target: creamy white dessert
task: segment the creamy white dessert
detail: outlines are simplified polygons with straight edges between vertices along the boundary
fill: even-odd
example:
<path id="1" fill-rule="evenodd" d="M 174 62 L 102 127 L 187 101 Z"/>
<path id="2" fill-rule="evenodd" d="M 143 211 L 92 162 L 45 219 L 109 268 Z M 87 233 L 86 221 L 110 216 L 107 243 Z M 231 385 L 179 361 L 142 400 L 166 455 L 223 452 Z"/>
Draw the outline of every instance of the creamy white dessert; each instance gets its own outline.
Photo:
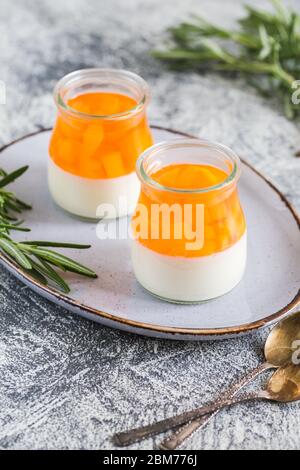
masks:
<path id="1" fill-rule="evenodd" d="M 132 219 L 132 262 L 135 275 L 139 283 L 151 293 L 163 299 L 179 303 L 196 303 L 219 297 L 233 289 L 241 280 L 245 270 L 247 254 L 247 238 L 246 223 L 237 192 L 237 182 L 239 175 L 239 160 L 231 151 L 220 145 L 194 139 L 157 144 L 144 153 L 137 163 L 138 175 L 142 183 L 138 206 Z"/>
<path id="2" fill-rule="evenodd" d="M 150 129 L 145 112 L 149 101 L 149 90 L 145 81 L 137 75 L 123 70 L 105 69 L 85 69 L 69 73 L 56 84 L 54 95 L 58 111 L 49 146 L 49 188 L 55 202 L 65 210 L 80 217 L 90 219 L 115 218 L 127 215 L 132 212 L 137 201 L 140 186 L 135 171 L 136 161 L 139 155 L 153 143 Z"/>
<path id="3" fill-rule="evenodd" d="M 50 192 L 55 202 L 66 211 L 81 217 L 94 219 L 122 217 L 133 212 L 139 195 L 140 187 L 139 181 L 135 173 L 131 173 L 120 177 L 95 179 L 78 176 L 63 170 L 49 158 L 48 165 L 48 183 Z"/>
<path id="4" fill-rule="evenodd" d="M 135 275 L 139 283 L 147 290 L 164 299 L 179 302 L 196 302 L 208 300 L 221 296 L 233 289 L 241 280 L 245 271 L 247 255 L 247 233 L 245 232 L 241 239 L 235 244 L 226 250 L 211 255 L 194 258 L 187 258 L 178 256 L 170 256 L 158 253 L 144 246 L 136 240 L 132 240 L 132 262 Z"/>

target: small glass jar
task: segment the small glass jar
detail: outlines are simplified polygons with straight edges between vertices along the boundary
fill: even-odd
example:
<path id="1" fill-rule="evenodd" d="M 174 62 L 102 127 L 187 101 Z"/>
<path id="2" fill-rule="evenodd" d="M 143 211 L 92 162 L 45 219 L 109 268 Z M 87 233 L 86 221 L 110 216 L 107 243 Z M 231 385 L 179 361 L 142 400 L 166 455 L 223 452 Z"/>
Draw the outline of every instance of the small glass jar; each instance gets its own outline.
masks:
<path id="1" fill-rule="evenodd" d="M 144 152 L 137 161 L 137 174 L 141 182 L 141 191 L 139 201 L 131 222 L 132 234 L 132 259 L 135 276 L 141 285 L 149 292 L 165 300 L 181 303 L 197 303 L 221 296 L 235 287 L 241 281 L 246 265 L 247 243 L 246 224 L 237 189 L 241 168 L 240 160 L 230 149 L 222 145 L 204 140 L 192 139 L 179 139 L 172 142 L 164 142 L 153 146 Z"/>
<path id="2" fill-rule="evenodd" d="M 48 181 L 51 194 L 55 202 L 67 212 L 87 219 L 115 218 L 132 213 L 138 198 L 140 186 L 135 170 L 136 161 L 139 155 L 153 143 L 146 115 L 146 109 L 149 102 L 149 89 L 147 83 L 136 74 L 122 70 L 106 69 L 85 69 L 70 73 L 60 80 L 55 87 L 54 96 L 58 114 L 51 138 L 49 152 Z"/>

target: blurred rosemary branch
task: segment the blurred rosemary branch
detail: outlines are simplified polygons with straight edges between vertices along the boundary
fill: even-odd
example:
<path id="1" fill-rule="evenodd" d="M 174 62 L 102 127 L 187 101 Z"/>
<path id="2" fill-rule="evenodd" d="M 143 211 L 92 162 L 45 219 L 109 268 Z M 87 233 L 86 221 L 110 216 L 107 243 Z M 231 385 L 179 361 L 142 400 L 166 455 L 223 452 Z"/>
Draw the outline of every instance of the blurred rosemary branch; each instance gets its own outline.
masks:
<path id="1" fill-rule="evenodd" d="M 190 22 L 184 22 L 175 27 L 169 29 L 171 40 L 171 45 L 167 50 L 154 51 L 153 55 L 162 60 L 170 62 L 179 69 L 198 68 L 198 69 L 244 73 L 248 78 L 251 85 L 256 87 L 259 92 L 266 96 L 277 96 L 281 102 L 286 116 L 290 119 L 294 119 L 300 115 L 300 104 L 293 103 L 292 97 L 296 80 L 300 77 L 300 17 L 297 13 L 286 8 L 281 0 L 270 0 L 273 6 L 273 12 L 262 11 L 246 5 L 247 16 L 239 21 L 240 28 L 235 31 L 224 29 L 208 22 L 200 16 L 194 15 Z"/>
<path id="2" fill-rule="evenodd" d="M 29 274 L 39 282 L 46 286 L 50 283 L 65 293 L 69 292 L 70 288 L 63 278 L 57 271 L 58 269 L 64 272 L 68 271 L 84 276 L 92 278 L 98 277 L 93 271 L 70 258 L 48 248 L 86 249 L 91 245 L 85 245 L 69 243 L 46 241 L 32 241 L 18 242 L 13 239 L 10 234 L 11 231 L 17 231 L 30 232 L 28 228 L 23 227 L 24 220 L 17 219 L 23 211 L 31 209 L 31 206 L 16 197 L 15 193 L 8 191 L 6 187 L 21 176 L 27 171 L 28 166 L 25 166 L 9 174 L 4 169 L 0 168 L 0 251 L 6 256 L 11 259 L 25 272 Z"/>

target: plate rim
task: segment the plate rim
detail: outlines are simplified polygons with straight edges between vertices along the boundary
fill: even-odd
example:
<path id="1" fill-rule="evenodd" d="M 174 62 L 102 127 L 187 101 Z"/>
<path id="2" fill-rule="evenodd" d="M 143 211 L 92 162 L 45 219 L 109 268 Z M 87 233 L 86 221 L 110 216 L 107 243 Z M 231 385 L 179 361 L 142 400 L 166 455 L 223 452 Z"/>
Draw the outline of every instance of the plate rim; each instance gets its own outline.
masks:
<path id="1" fill-rule="evenodd" d="M 216 328 L 196 328 L 168 327 L 122 318 L 109 313 L 84 304 L 62 293 L 51 287 L 42 285 L 31 276 L 23 271 L 12 261 L 2 253 L 0 253 L 0 263 L 11 272 L 15 272 L 20 280 L 37 292 L 43 291 L 48 299 L 57 302 L 68 310 L 72 308 L 90 316 L 95 316 L 94 321 L 99 321 L 99 317 L 106 321 L 112 322 L 116 328 L 137 332 L 142 332 L 146 335 L 150 333 L 158 335 L 172 335 L 183 339 L 188 336 L 195 339 L 206 338 L 210 338 L 231 337 L 235 335 L 245 334 L 268 326 L 285 316 L 300 304 L 300 288 L 295 296 L 288 304 L 277 311 L 266 316 L 262 319 L 236 326 Z M 248 167 L 269 185 L 277 194 L 290 212 L 296 223 L 300 232 L 300 217 L 293 205 L 271 180 L 266 177 L 258 170 L 242 158 L 241 159 L 242 163 Z M 42 128 L 35 131 L 31 132 L 13 140 L 0 147 L 0 155 L 8 148 L 30 137 L 34 137 L 38 134 L 51 131 L 52 127 Z M 197 138 L 196 136 L 188 133 L 157 125 L 151 125 L 152 129 L 164 131 L 180 136 L 188 138 Z"/>

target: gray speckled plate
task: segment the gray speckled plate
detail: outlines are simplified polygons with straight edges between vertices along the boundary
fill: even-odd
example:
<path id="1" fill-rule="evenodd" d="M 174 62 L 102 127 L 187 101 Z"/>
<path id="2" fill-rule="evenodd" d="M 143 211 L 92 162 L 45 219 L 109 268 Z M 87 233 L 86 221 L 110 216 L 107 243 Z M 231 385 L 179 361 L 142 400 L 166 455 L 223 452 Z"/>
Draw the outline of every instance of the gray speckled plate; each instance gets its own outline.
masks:
<path id="1" fill-rule="evenodd" d="M 47 190 L 46 168 L 50 130 L 29 135 L 1 149 L 1 164 L 9 171 L 28 163 L 31 169 L 15 184 L 21 197 L 33 204 L 34 210 L 27 214 L 27 225 L 32 228 L 32 233 L 23 238 L 46 239 L 91 243 L 93 248 L 76 253 L 76 258 L 96 271 L 100 275 L 96 281 L 69 275 L 68 280 L 72 288 L 70 296 L 63 295 L 53 289 L 40 285 L 29 276 L 21 272 L 12 262 L 0 255 L 0 261 L 11 273 L 41 295 L 75 313 L 107 326 L 150 336 L 186 340 L 222 339 L 246 333 L 270 324 L 283 317 L 300 302 L 300 219 L 290 205 L 275 187 L 245 162 L 240 183 L 240 195 L 248 223 L 249 239 L 249 255 L 246 273 L 242 283 L 230 293 L 218 299 L 199 305 L 175 305 L 158 300 L 147 293 L 138 285 L 131 270 L 129 244 L 127 240 L 109 240 L 101 241 L 96 238 L 96 224 L 83 222 L 69 216 L 54 205 Z M 156 141 L 179 138 L 181 133 L 159 128 L 153 128 Z M 127 221 L 120 218 L 120 225 Z"/>

